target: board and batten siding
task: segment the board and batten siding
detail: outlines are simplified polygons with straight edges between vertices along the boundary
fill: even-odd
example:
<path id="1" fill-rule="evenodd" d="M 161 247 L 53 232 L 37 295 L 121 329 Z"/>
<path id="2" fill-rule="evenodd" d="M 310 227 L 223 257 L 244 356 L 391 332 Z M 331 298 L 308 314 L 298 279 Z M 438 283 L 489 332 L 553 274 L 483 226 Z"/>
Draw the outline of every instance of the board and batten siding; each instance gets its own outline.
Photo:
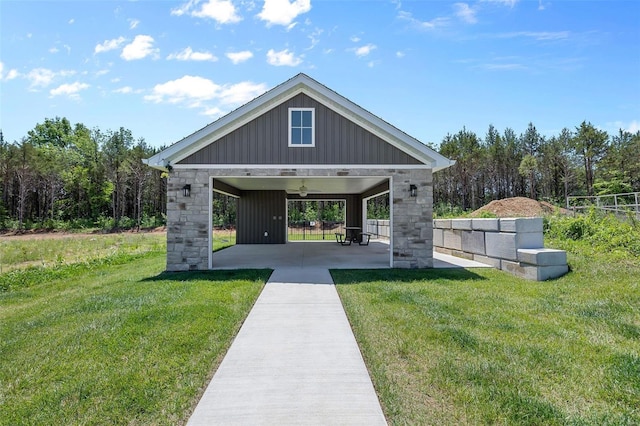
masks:
<path id="1" fill-rule="evenodd" d="M 286 209 L 286 191 L 242 191 L 242 196 L 238 199 L 237 216 L 238 225 L 236 239 L 236 244 L 284 244 L 286 241 L 286 228 L 287 224 Z"/>
<path id="2" fill-rule="evenodd" d="M 246 164 L 297 164 L 320 165 L 324 164 L 367 165 L 414 165 L 423 163 L 337 113 L 305 94 L 299 94 L 207 146 L 181 160 L 178 164 L 218 164 L 223 165 Z M 292 107 L 315 108 L 315 147 L 288 147 L 288 109 Z"/>

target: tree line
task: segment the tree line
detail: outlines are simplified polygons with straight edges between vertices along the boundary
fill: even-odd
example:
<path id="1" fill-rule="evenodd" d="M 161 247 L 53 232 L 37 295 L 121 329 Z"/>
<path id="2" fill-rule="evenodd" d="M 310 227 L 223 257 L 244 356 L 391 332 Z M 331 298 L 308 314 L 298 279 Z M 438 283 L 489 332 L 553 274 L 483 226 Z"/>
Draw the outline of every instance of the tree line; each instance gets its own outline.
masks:
<path id="1" fill-rule="evenodd" d="M 101 227 L 106 229 L 157 226 L 163 224 L 166 211 L 166 175 L 145 165 L 142 161 L 163 149 L 150 147 L 143 138 L 135 139 L 130 131 L 124 128 L 104 131 L 98 128 L 90 129 L 81 123 L 71 124 L 68 119 L 56 117 L 38 124 L 20 141 L 9 143 L 0 135 L 0 229 Z M 478 208 L 492 200 L 520 196 L 563 204 L 568 195 L 599 195 L 640 191 L 640 132 L 632 133 L 621 130 L 613 136 L 585 121 L 572 129 L 565 128 L 557 135 L 547 137 L 541 136 L 531 122 L 521 135 L 509 128 L 500 133 L 492 124 L 483 138 L 465 128 L 454 134 L 447 134 L 436 151 L 457 162 L 451 167 L 434 173 L 434 202 L 437 206 L 448 206 L 465 210 Z M 388 200 L 383 198 L 370 206 L 376 217 L 388 215 Z M 222 203 L 225 217 L 219 217 L 214 222 L 230 222 L 229 214 L 235 215 L 235 210 L 216 198 L 213 203 Z"/>
<path id="2" fill-rule="evenodd" d="M 124 129 L 102 131 L 98 128 L 90 129 L 79 123 L 72 125 L 68 119 L 56 117 L 40 123 L 18 142 L 8 143 L 0 133 L 0 229 L 47 228 L 85 228 L 98 227 L 109 229 L 154 226 L 162 223 L 166 208 L 166 179 L 161 172 L 144 165 L 141 160 L 159 152 L 147 144 L 143 138 L 135 139 L 130 130 Z"/>
<path id="3" fill-rule="evenodd" d="M 640 131 L 633 133 L 621 130 L 612 136 L 588 122 L 583 122 L 573 129 L 563 128 L 558 135 L 543 137 L 532 123 L 519 135 L 509 127 L 501 133 L 491 124 L 484 138 L 464 128 L 457 133 L 445 136 L 438 150 L 440 154 L 456 161 L 455 165 L 444 170 L 434 173 L 434 202 L 436 206 L 455 206 L 463 210 L 476 209 L 493 200 L 519 196 L 549 201 L 563 206 L 568 195 L 602 195 L 640 191 Z"/>

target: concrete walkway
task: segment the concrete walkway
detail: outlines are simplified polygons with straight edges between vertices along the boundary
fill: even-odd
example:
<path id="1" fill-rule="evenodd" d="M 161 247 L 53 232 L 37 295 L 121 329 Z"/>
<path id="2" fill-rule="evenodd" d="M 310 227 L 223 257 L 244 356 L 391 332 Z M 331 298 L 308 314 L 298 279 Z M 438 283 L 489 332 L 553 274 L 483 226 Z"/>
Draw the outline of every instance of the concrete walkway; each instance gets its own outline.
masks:
<path id="1" fill-rule="evenodd" d="M 323 268 L 276 268 L 258 299 L 188 422 L 191 426 L 202 425 L 387 425 L 371 381 L 332 280 L 328 270 Z"/>

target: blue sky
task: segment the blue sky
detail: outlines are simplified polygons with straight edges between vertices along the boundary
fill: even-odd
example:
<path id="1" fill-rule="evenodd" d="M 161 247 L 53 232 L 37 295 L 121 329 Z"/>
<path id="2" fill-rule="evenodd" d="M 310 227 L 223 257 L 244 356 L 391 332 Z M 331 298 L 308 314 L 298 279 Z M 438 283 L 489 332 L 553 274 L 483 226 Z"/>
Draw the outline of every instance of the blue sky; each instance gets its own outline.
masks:
<path id="1" fill-rule="evenodd" d="M 18 141 L 38 123 L 57 116 L 104 130 L 126 127 L 153 146 L 170 145 L 298 73 L 303 72 L 423 142 L 439 144 L 447 133 L 455 133 L 465 126 L 483 138 L 490 123 L 502 132 L 507 126 L 521 134 L 531 121 L 544 136 L 556 135 L 564 127 L 573 128 L 585 120 L 609 132 L 640 130 L 640 1 L 548 1 L 488 0 L 461 2 L 436 1 L 222 0 L 154 1 L 34 1 L 0 0 L 0 126 L 7 141 Z"/>

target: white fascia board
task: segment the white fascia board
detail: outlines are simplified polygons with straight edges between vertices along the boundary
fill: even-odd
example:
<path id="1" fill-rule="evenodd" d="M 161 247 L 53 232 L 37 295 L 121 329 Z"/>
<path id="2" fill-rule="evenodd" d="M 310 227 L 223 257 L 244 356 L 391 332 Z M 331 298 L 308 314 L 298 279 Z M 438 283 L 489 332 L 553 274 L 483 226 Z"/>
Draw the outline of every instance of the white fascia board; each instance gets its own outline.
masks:
<path id="1" fill-rule="evenodd" d="M 384 170 L 411 169 L 431 169 L 431 165 L 421 164 L 403 164 L 399 165 L 389 164 L 356 164 L 352 165 L 348 164 L 175 164 L 172 168 L 177 170 L 200 169 L 244 169 L 248 170 L 255 169 L 271 169 L 294 170 L 322 169 L 333 170 L 365 169 Z"/>

